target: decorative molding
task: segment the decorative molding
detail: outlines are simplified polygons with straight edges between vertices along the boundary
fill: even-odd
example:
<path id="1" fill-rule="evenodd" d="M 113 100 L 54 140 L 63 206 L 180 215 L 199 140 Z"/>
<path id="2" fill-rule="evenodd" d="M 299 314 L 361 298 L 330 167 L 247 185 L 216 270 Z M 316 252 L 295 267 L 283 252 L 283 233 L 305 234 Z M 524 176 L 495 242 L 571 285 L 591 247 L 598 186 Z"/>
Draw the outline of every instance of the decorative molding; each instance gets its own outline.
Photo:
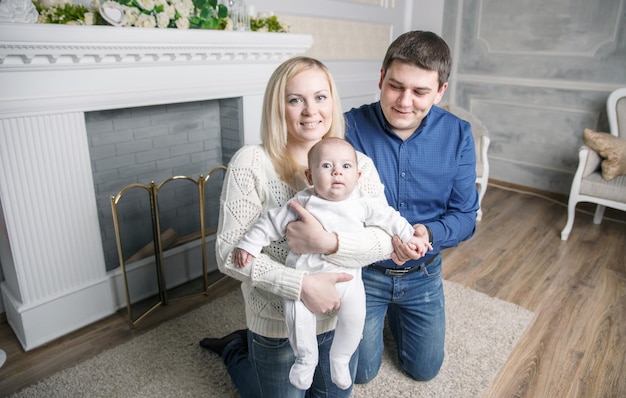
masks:
<path id="1" fill-rule="evenodd" d="M 296 34 L 203 30 L 159 29 L 144 29 L 128 27 L 93 26 L 77 26 L 42 24 L 12 24 L 0 23 L 0 69 L 9 69 L 13 67 L 25 67 L 34 68 L 46 66 L 62 67 L 67 66 L 83 66 L 90 67 L 117 66 L 128 67 L 136 64 L 142 66 L 187 63 L 209 63 L 222 64 L 246 62 L 252 60 L 256 62 L 272 62 L 279 61 L 304 52 L 312 45 L 311 35 Z"/>
<path id="2" fill-rule="evenodd" d="M 590 15 L 586 12 L 581 16 L 572 12 L 574 7 L 569 0 L 553 1 L 548 4 L 541 0 L 519 3 L 513 6 L 523 8 L 523 12 L 517 12 L 508 5 L 497 0 L 478 0 L 477 24 L 476 39 L 483 43 L 488 54 L 540 55 L 553 57 L 572 56 L 593 58 L 602 47 L 618 41 L 617 33 L 624 10 L 624 0 L 617 2 L 605 2 L 601 5 L 594 5 L 595 12 Z M 554 15 L 560 15 L 558 27 L 554 23 L 555 19 Z M 510 14 L 506 19 L 500 16 Z M 579 33 L 585 31 L 585 36 Z M 545 14 L 552 14 L 548 18 Z M 513 25 L 517 29 L 510 29 Z"/>
<path id="3" fill-rule="evenodd" d="M 527 87 L 553 88 L 558 89 L 586 91 L 593 91 L 610 92 L 623 86 L 619 84 L 598 82 L 592 82 L 569 80 L 541 79 L 535 78 L 504 77 L 500 76 L 487 75 L 465 74 L 461 73 L 456 75 L 455 82 L 464 83 L 479 83 L 499 85 L 505 85 Z"/>

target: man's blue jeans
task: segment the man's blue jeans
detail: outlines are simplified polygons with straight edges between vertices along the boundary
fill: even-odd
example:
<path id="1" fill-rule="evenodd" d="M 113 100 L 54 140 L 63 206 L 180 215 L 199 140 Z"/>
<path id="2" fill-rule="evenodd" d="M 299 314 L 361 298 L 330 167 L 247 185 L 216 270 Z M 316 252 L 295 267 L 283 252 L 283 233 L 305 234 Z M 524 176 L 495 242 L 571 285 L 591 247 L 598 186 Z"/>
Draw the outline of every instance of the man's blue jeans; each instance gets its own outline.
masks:
<path id="1" fill-rule="evenodd" d="M 292 348 L 286 338 L 268 338 L 248 331 L 248 347 L 240 340 L 236 340 L 227 345 L 222 354 L 222 358 L 227 367 L 228 372 L 237 388 L 242 398 L 323 398 L 349 398 L 352 388 L 343 391 L 333 384 L 330 377 L 329 351 L 334 335 L 334 330 L 329 332 L 318 335 L 319 361 L 310 391 L 302 391 L 290 384 L 289 377 L 289 371 L 295 360 Z M 356 372 L 357 354 L 352 357 L 350 364 L 353 380 Z"/>
<path id="2" fill-rule="evenodd" d="M 425 381 L 435 378 L 441 367 L 444 355 L 445 321 L 445 304 L 441 268 L 442 264 L 441 253 L 436 258 L 422 271 L 418 271 L 399 277 L 385 275 L 382 271 L 369 267 L 364 268 L 362 274 L 367 299 L 366 318 L 363 339 L 359 347 L 359 357 L 356 382 L 360 384 L 370 382 L 377 374 L 381 366 L 383 347 L 383 331 L 386 314 L 392 334 L 397 346 L 397 352 L 401 368 L 414 380 Z"/>

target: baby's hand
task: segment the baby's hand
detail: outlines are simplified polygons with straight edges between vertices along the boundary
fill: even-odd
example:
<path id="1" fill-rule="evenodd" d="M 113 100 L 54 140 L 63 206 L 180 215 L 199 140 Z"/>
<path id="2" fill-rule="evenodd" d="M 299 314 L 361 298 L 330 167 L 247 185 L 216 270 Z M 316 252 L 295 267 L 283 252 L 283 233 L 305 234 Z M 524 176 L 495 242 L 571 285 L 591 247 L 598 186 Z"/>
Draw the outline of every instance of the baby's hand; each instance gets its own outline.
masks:
<path id="1" fill-rule="evenodd" d="M 249 262 L 254 258 L 251 254 L 244 250 L 239 248 L 235 248 L 232 255 L 233 259 L 233 263 L 239 268 L 244 268 L 247 264 Z"/>
<path id="2" fill-rule="evenodd" d="M 420 245 L 418 249 L 417 250 L 421 255 L 422 256 L 426 255 L 426 254 L 428 251 L 433 249 L 430 243 L 426 242 L 426 243 Z"/>
<path id="3" fill-rule="evenodd" d="M 428 251 L 433 249 L 431 245 L 428 241 L 428 236 L 424 237 L 422 236 L 418 237 L 416 236 L 412 236 L 408 243 L 409 247 L 416 251 L 422 258 Z"/>

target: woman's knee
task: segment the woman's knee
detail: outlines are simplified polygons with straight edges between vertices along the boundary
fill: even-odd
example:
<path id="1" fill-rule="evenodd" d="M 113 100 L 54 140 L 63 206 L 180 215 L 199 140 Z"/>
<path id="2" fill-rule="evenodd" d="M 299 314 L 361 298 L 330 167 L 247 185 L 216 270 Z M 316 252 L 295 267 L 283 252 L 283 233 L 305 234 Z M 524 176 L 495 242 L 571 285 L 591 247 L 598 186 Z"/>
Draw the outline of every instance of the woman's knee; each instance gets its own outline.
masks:
<path id="1" fill-rule="evenodd" d="M 378 373 L 378 368 L 374 369 L 367 367 L 358 366 L 355 379 L 355 384 L 364 384 L 368 383 L 375 378 Z"/>
<path id="2" fill-rule="evenodd" d="M 382 352 L 384 345 L 381 337 L 379 342 L 379 339 L 368 340 L 364 339 L 362 340 L 358 350 L 358 362 L 355 380 L 355 384 L 366 384 L 376 377 L 382 364 Z"/>

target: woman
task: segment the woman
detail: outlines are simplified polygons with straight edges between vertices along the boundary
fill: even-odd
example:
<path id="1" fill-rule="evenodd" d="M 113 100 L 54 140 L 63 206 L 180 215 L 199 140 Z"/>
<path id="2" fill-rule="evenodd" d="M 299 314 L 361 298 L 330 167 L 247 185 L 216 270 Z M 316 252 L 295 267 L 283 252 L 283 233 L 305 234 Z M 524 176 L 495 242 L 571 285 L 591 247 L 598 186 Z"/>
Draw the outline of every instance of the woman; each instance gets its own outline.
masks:
<path id="1" fill-rule="evenodd" d="M 336 324 L 334 312 L 341 304 L 334 284 L 352 279 L 348 273 L 325 273 L 310 275 L 284 265 L 289 248 L 285 239 L 274 242 L 264 249 L 250 266 L 241 269 L 233 262 L 232 253 L 242 236 L 266 210 L 284 205 L 296 192 L 308 186 L 305 175 L 308 151 L 316 143 L 326 137 L 344 137 L 344 118 L 333 78 L 324 64 L 308 57 L 295 57 L 281 64 L 270 78 L 265 93 L 261 126 L 262 144 L 244 146 L 231 158 L 222 191 L 216 246 L 218 266 L 221 272 L 241 281 L 248 329 L 236 332 L 219 339 L 204 339 L 200 344 L 221 356 L 242 397 L 343 397 L 348 397 L 352 389 L 342 390 L 331 382 L 328 356 Z M 283 305 L 285 299 L 302 301 L 317 317 L 317 333 L 319 361 L 311 388 L 307 392 L 296 389 L 289 381 L 289 372 L 295 357 L 288 341 Z M 352 234 L 324 234 L 335 241 L 336 253 L 326 256 L 328 261 L 340 264 L 347 263 L 365 265 L 388 256 L 393 251 L 390 236 L 376 228 L 368 228 L 366 233 Z M 359 168 L 362 173 L 358 186 L 386 203 L 381 183 L 371 160 L 358 153 Z M 352 358 L 350 369 L 354 380 L 357 355 Z"/>

